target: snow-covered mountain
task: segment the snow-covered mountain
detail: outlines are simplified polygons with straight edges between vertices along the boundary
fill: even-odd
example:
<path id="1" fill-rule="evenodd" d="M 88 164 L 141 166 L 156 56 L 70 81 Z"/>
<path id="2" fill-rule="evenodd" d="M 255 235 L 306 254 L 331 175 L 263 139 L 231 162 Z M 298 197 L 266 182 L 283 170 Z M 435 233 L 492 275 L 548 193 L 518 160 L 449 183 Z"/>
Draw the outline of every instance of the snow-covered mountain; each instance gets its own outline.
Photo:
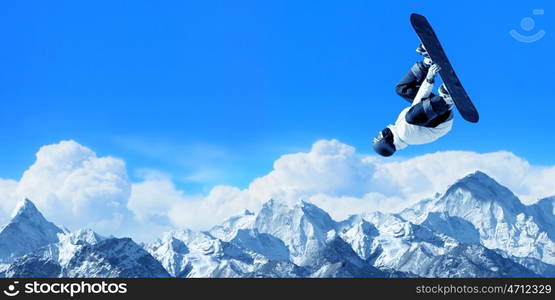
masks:
<path id="1" fill-rule="evenodd" d="M 90 230 L 79 230 L 71 233 L 64 231 L 45 219 L 32 202 L 26 199 L 20 203 L 10 223 L 2 228 L 0 232 L 0 252 L 2 256 L 3 267 L 0 273 L 8 277 L 169 277 L 169 275 L 157 260 L 156 260 L 140 246 L 128 238 L 120 239 L 103 237 Z"/>
<path id="2" fill-rule="evenodd" d="M 58 237 L 64 231 L 45 219 L 32 202 L 26 199 L 19 203 L 11 220 L 8 224 L 0 228 L 0 271 L 15 259 L 20 256 L 30 252 L 38 248 L 45 246 L 49 244 L 58 242 Z"/>
<path id="3" fill-rule="evenodd" d="M 161 261 L 164 266 L 173 276 L 182 277 L 302 277 L 315 276 L 336 277 L 385 276 L 386 274 L 367 264 L 354 253 L 350 246 L 335 234 L 335 223 L 328 214 L 311 204 L 303 202 L 292 208 L 273 200 L 265 204 L 257 217 L 248 212 L 241 216 L 232 218 L 208 232 L 196 232 L 185 230 L 168 233 L 163 238 L 151 245 L 147 246 L 147 250 L 156 258 Z"/>
<path id="4" fill-rule="evenodd" d="M 417 204 L 416 206 L 403 211 L 400 215 L 404 218 L 416 224 L 421 224 L 431 229 L 449 236 L 462 243 L 478 243 L 490 249 L 498 249 L 512 256 L 534 258 L 549 264 L 555 264 L 555 219 L 553 211 L 554 198 L 544 199 L 535 204 L 526 206 L 510 191 L 482 172 L 477 172 L 462 179 L 450 187 L 443 196 Z"/>
<path id="5" fill-rule="evenodd" d="M 70 277 L 74 278 L 87 277 L 171 277 L 162 265 L 140 246 L 128 238 L 105 238 L 90 230 L 80 230 L 60 236 L 60 241 L 37 249 L 17 259 L 5 271 L 5 277 Z"/>
<path id="6" fill-rule="evenodd" d="M 518 277 L 555 276 L 555 197 L 543 199 L 533 205 L 523 205 L 513 193 L 485 174 L 477 171 L 456 182 L 442 195 L 423 200 L 397 214 L 389 214 L 376 212 L 352 216 L 342 221 L 333 220 L 328 213 L 313 204 L 301 201 L 291 206 L 274 199 L 264 204 L 257 214 L 247 211 L 207 231 L 178 230 L 166 233 L 156 242 L 140 246 L 128 238 L 105 238 L 89 230 L 65 232 L 44 219 L 29 200 L 24 201 L 12 221 L 0 231 L 0 245 L 10 245 L 10 248 L 1 248 L 4 266 L 0 274 L 10 277 L 268 277 L 397 277 L 411 276 L 434 277 Z M 17 237 L 21 239 L 18 245 L 11 242 Z"/>

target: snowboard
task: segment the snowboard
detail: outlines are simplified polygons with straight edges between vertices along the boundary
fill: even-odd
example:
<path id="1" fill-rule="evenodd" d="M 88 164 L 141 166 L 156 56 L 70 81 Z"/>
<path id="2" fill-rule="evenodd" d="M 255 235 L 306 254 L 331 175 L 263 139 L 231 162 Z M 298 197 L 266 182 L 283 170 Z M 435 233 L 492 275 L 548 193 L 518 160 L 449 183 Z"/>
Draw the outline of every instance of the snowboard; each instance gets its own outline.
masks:
<path id="1" fill-rule="evenodd" d="M 411 24 L 434 63 L 438 64 L 442 68 L 439 72 L 441 77 L 447 88 L 454 102 L 457 109 L 465 120 L 473 123 L 477 123 L 479 119 L 479 114 L 456 74 L 438 38 L 430 24 L 424 16 L 414 13 L 410 17 Z"/>

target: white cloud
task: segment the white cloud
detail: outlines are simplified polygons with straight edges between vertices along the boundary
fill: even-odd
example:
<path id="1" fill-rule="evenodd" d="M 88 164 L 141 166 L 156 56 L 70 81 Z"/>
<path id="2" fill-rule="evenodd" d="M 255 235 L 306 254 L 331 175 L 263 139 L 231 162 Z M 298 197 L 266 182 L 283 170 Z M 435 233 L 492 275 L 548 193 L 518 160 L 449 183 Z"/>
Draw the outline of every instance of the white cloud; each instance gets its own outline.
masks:
<path id="1" fill-rule="evenodd" d="M 336 140 L 323 140 L 315 143 L 310 152 L 284 155 L 275 162 L 273 170 L 267 175 L 253 181 L 249 188 L 249 192 L 258 197 L 265 199 L 276 197 L 295 202 L 297 198 L 311 195 L 315 193 L 322 193 L 333 196 L 361 196 L 369 191 L 372 176 L 375 171 L 375 164 L 373 159 L 366 160 L 360 155 L 356 154 L 355 149 Z"/>
<path id="2" fill-rule="evenodd" d="M 160 234 L 160 230 L 173 226 L 197 229 L 206 229 L 228 217 L 239 213 L 246 209 L 257 211 L 263 203 L 272 198 L 291 203 L 304 199 L 313 202 L 326 210 L 336 219 L 342 219 L 351 214 L 375 210 L 386 211 L 398 210 L 416 201 L 444 191 L 450 184 L 476 170 L 481 170 L 512 190 L 528 204 L 540 198 L 555 195 L 555 166 L 535 166 L 509 152 L 498 152 L 482 154 L 460 151 L 439 152 L 408 159 L 401 158 L 385 159 L 359 153 L 352 147 L 335 140 L 322 140 L 315 143 L 310 151 L 284 155 L 275 162 L 272 170 L 264 176 L 254 179 L 247 189 L 228 186 L 216 186 L 206 195 L 191 195 L 177 188 L 169 175 L 150 170 L 141 170 L 142 181 L 134 183 L 128 182 L 124 161 L 109 157 L 98 157 L 89 149 L 71 141 L 42 147 L 37 154 L 37 160 L 24 174 L 19 182 L 12 180 L 0 180 L 0 215 L 4 215 L 17 198 L 26 196 L 33 200 L 48 217 L 57 222 L 74 228 L 93 225 L 98 228 L 123 227 L 133 236 L 143 239 Z"/>
<path id="3" fill-rule="evenodd" d="M 532 166 L 525 160 L 505 151 L 483 154 L 461 151 L 440 152 L 409 159 L 391 160 L 356 153 L 354 148 L 334 140 L 322 140 L 315 143 L 309 152 L 284 155 L 275 162 L 273 170 L 266 175 L 254 180 L 247 189 L 240 190 L 229 187 L 217 187 L 208 196 L 174 206 L 170 214 L 170 218 L 174 224 L 184 227 L 207 227 L 241 211 L 246 208 L 256 211 L 267 199 L 274 198 L 290 203 L 303 199 L 310 201 L 322 207 L 337 219 L 343 219 L 350 214 L 373 211 L 397 211 L 421 199 L 433 196 L 436 192 L 444 192 L 450 184 L 470 173 L 481 170 L 512 190 L 526 203 L 532 203 L 543 197 L 555 195 L 555 167 Z"/>
<path id="4" fill-rule="evenodd" d="M 176 189 L 172 181 L 168 177 L 162 176 L 164 177 L 158 177 L 146 179 L 142 182 L 133 184 L 131 194 L 127 206 L 135 215 L 138 219 L 143 221 L 154 218 L 166 217 L 175 205 L 190 198 L 185 196 L 184 192 Z"/>
<path id="5" fill-rule="evenodd" d="M 378 193 L 368 193 L 360 197 L 356 197 L 344 196 L 334 197 L 324 194 L 317 194 L 307 197 L 306 200 L 315 204 L 329 213 L 335 220 L 343 220 L 354 214 L 374 211 L 387 212 L 395 212 L 399 208 L 407 205 L 406 199 L 397 196 L 387 197 L 385 195 Z"/>
<path id="6" fill-rule="evenodd" d="M 374 184 L 382 187 L 376 190 L 388 195 L 397 194 L 407 199 L 418 200 L 437 192 L 442 192 L 452 183 L 470 173 L 480 170 L 491 176 L 499 182 L 509 187 L 516 192 L 525 177 L 530 175 L 530 165 L 524 160 L 508 152 L 498 152 L 482 154 L 460 151 L 448 151 L 446 152 L 439 152 L 401 161 L 379 163 L 373 178 Z"/>
<path id="7" fill-rule="evenodd" d="M 186 201 L 182 201 L 176 204 L 169 213 L 169 217 L 172 223 L 178 227 L 196 229 L 206 229 L 219 223 L 230 216 L 236 215 L 247 209 L 254 210 L 258 210 L 263 202 L 259 199 L 252 198 L 249 194 L 234 187 L 226 186 L 215 186 L 206 197 L 200 197 L 193 200 Z"/>
<path id="8" fill-rule="evenodd" d="M 74 229 L 87 226 L 99 229 L 104 228 L 108 229 L 121 221 L 122 215 L 126 213 L 125 206 L 129 197 L 131 185 L 127 177 L 125 164 L 122 160 L 110 157 L 97 157 L 93 151 L 73 141 L 63 141 L 59 143 L 41 147 L 36 156 L 36 161 L 23 175 L 19 181 L 15 193 L 18 199 L 29 198 L 37 205 L 42 212 L 57 222 Z"/>
<path id="9" fill-rule="evenodd" d="M 17 185 L 18 185 L 17 181 L 8 179 L 0 179 L 0 226 L 7 221 L 18 201 L 16 194 Z"/>

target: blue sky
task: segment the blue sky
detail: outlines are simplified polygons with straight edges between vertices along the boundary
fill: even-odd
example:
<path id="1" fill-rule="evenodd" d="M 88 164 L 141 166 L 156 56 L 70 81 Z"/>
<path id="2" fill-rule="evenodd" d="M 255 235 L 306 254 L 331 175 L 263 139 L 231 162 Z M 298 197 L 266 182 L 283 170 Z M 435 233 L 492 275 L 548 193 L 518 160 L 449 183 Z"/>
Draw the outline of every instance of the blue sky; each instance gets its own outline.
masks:
<path id="1" fill-rule="evenodd" d="M 34 155 L 40 146 L 71 138 L 99 153 L 124 158 L 132 177 L 138 179 L 145 170 L 154 169 L 171 174 L 178 185 L 188 190 L 203 191 L 218 183 L 245 187 L 253 178 L 267 173 L 276 159 L 283 154 L 309 149 L 314 140 L 335 138 L 354 146 L 361 152 L 371 152 L 370 141 L 377 131 L 393 121 L 406 103 L 393 93 L 393 86 L 418 57 L 413 51 L 419 42 L 408 21 L 411 11 L 428 16 L 466 88 L 481 113 L 481 123 L 471 125 L 458 116 L 452 133 L 435 143 L 403 150 L 402 156 L 410 157 L 443 150 L 466 150 L 478 152 L 508 150 L 536 164 L 555 164 L 555 135 L 552 122 L 555 105 L 552 91 L 555 66 L 555 44 L 555 1 L 521 1 L 512 3 L 488 1 L 347 1 L 200 1 L 193 3 L 182 1 L 55 1 L 19 1 L 0 4 L 0 23 L 2 35 L 0 74 L 0 178 L 18 178 L 34 161 Z M 508 35 L 511 28 L 528 35 L 519 25 L 524 17 L 533 17 L 536 23 L 532 33 L 543 28 L 548 34 L 536 43 L 520 43 Z M 545 15 L 532 16 L 532 9 L 544 9 Z"/>

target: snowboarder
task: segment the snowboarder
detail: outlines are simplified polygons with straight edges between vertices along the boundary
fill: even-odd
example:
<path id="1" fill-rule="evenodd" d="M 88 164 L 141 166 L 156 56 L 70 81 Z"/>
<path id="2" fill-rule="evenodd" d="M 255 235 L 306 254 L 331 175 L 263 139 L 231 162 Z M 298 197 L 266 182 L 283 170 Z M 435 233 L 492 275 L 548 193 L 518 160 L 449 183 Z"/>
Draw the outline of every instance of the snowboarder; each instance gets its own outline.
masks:
<path id="1" fill-rule="evenodd" d="M 445 135 L 451 130 L 453 122 L 453 100 L 444 83 L 439 87 L 437 96 L 432 92 L 436 76 L 440 70 L 439 66 L 433 63 L 424 46 L 420 45 L 415 50 L 425 58 L 414 64 L 404 77 L 400 80 L 396 87 L 396 93 L 409 102 L 410 106 L 401 111 L 394 125 L 390 125 L 378 133 L 378 136 L 373 139 L 373 149 L 382 156 L 391 156 L 397 151 L 411 145 L 430 143 Z"/>

